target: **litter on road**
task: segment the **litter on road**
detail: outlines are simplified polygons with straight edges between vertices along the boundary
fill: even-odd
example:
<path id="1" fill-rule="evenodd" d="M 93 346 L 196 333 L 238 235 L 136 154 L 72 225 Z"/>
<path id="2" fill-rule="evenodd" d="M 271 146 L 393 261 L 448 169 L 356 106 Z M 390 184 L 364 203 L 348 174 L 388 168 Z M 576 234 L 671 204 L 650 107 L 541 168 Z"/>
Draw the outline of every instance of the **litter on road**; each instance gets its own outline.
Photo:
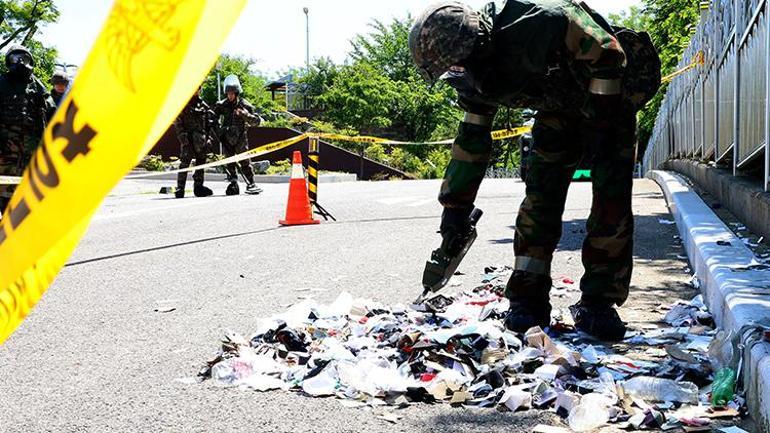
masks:
<path id="1" fill-rule="evenodd" d="M 744 399 L 735 391 L 737 354 L 733 336 L 713 329 L 714 322 L 701 297 L 659 308 L 666 311 L 661 326 L 629 331 L 622 343 L 606 345 L 578 332 L 561 314 L 549 329 L 533 328 L 521 336 L 506 330 L 502 323 L 509 305 L 503 293 L 510 268 L 488 268 L 481 286 L 452 295 L 438 294 L 416 305 L 387 305 L 341 293 L 332 304 L 321 304 L 306 298 L 279 315 L 259 320 L 256 331 L 247 338 L 227 330 L 219 351 L 199 372 L 200 381 L 210 379 L 219 384 L 254 391 L 288 390 L 314 397 L 336 397 L 344 407 L 359 407 L 375 411 L 376 418 L 395 423 L 402 417 L 393 411 L 414 404 L 443 404 L 510 411 L 535 410 L 551 411 L 563 418 L 563 426 L 538 426 L 539 431 L 589 431 L 612 423 L 616 428 L 694 431 L 700 428 L 717 428 L 745 414 Z M 563 289 L 573 286 L 575 281 L 564 278 L 556 285 Z"/>

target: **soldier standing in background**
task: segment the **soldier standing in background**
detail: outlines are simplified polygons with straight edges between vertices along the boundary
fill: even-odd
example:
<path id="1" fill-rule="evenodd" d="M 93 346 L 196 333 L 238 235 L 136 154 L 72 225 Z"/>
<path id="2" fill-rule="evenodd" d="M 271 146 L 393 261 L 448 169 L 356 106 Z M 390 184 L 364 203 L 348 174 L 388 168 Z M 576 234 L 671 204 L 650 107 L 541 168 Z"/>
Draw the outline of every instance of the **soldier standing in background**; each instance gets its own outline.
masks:
<path id="1" fill-rule="evenodd" d="M 213 128 L 214 114 L 209 107 L 200 97 L 200 87 L 174 122 L 175 131 L 181 146 L 180 153 L 180 170 L 190 167 L 192 160 L 195 159 L 195 165 L 202 165 L 206 163 L 207 155 L 211 140 L 210 132 Z M 204 186 L 204 169 L 195 170 L 193 175 L 194 185 L 194 196 L 199 197 L 208 197 L 213 194 L 212 190 Z M 177 187 L 175 194 L 176 198 L 183 198 L 185 194 L 185 187 L 187 179 L 187 172 L 178 173 Z"/>
<path id="2" fill-rule="evenodd" d="M 220 130 L 219 135 L 226 158 L 248 151 L 247 129 L 251 126 L 258 126 L 262 120 L 260 116 L 256 114 L 256 109 L 241 96 L 242 88 L 237 76 L 230 75 L 224 79 L 226 98 L 217 102 L 214 109 L 215 115 L 220 119 Z M 246 194 L 256 195 L 263 191 L 254 183 L 254 175 L 249 158 L 239 162 L 240 170 L 247 183 Z M 226 195 L 237 195 L 241 192 L 238 185 L 237 168 L 236 163 L 231 163 L 226 166 L 229 184 L 226 190 Z"/>
<path id="3" fill-rule="evenodd" d="M 515 266 L 505 292 L 511 306 L 505 322 L 506 328 L 522 333 L 535 326 L 550 325 L 551 261 L 561 235 L 563 210 L 572 175 L 581 158 L 586 158 L 593 173 L 593 203 L 583 250 L 584 275 L 581 281 L 582 300 L 570 309 L 578 329 L 603 340 L 620 340 L 627 329 L 614 307 L 627 301 L 632 270 L 633 220 L 631 205 L 636 113 L 655 93 L 660 83 L 660 61 L 647 35 L 613 27 L 584 3 L 571 0 L 508 0 L 499 11 L 492 2 L 480 13 L 457 1 L 437 3 L 417 18 L 408 40 L 415 64 L 428 81 L 443 80 L 458 91 L 459 105 L 466 113 L 453 146 L 451 158 L 438 199 L 444 207 L 441 226 L 443 242 L 426 266 L 426 275 L 431 278 L 430 265 L 446 270 L 471 241 L 471 217 L 477 192 L 486 171 L 492 147 L 491 125 L 499 106 L 537 109 L 526 179 L 526 196 L 519 211 L 514 242 Z"/>
<path id="4" fill-rule="evenodd" d="M 61 71 L 57 71 L 52 75 L 51 80 L 52 88 L 50 93 L 52 99 L 54 103 L 57 108 L 59 107 L 63 98 L 66 93 L 70 83 L 70 80 L 66 73 Z"/>
<path id="5" fill-rule="evenodd" d="M 21 176 L 31 157 L 42 138 L 49 116 L 55 109 L 54 103 L 39 79 L 33 75 L 34 60 L 29 50 L 20 45 L 14 45 L 6 52 L 5 63 L 8 71 L 0 75 L 0 175 Z M 0 185 L 0 213 L 4 210 L 16 186 Z"/>

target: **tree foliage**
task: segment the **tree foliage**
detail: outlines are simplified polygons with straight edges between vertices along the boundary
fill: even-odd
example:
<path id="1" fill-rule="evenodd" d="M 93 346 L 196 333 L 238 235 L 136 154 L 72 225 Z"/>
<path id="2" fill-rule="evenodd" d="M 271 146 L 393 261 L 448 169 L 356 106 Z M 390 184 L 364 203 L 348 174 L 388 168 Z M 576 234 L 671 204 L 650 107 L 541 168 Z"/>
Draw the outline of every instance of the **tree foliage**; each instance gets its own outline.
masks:
<path id="1" fill-rule="evenodd" d="M 358 35 L 351 40 L 352 49 L 350 56 L 354 62 L 366 62 L 378 67 L 387 77 L 394 81 L 405 82 L 418 73 L 414 66 L 408 46 L 408 36 L 413 23 L 411 16 L 407 15 L 406 19 L 393 19 L 391 23 L 387 24 L 375 19 L 369 26 L 371 30 L 368 34 Z"/>
<path id="2" fill-rule="evenodd" d="M 638 31 L 649 31 L 651 25 L 652 17 L 643 7 L 635 6 L 630 6 L 629 9 L 608 15 L 608 20 L 615 25 L 616 25 Z"/>
<path id="3" fill-rule="evenodd" d="M 47 24 L 55 22 L 59 16 L 59 11 L 52 0 L 0 0 L 0 51 L 5 51 L 11 44 L 20 44 L 26 46 L 31 52 L 36 64 L 34 71 L 35 75 L 47 84 L 55 68 L 57 54 L 55 49 L 43 45 L 36 37 L 39 29 Z M 0 61 L 0 70 L 5 71 L 5 63 Z"/>
<path id="4" fill-rule="evenodd" d="M 330 88 L 318 98 L 325 107 L 324 117 L 339 127 L 367 131 L 388 127 L 393 123 L 389 115 L 390 108 L 397 97 L 397 85 L 382 74 L 371 64 L 364 62 L 358 62 L 351 65 L 344 66 L 335 77 Z"/>

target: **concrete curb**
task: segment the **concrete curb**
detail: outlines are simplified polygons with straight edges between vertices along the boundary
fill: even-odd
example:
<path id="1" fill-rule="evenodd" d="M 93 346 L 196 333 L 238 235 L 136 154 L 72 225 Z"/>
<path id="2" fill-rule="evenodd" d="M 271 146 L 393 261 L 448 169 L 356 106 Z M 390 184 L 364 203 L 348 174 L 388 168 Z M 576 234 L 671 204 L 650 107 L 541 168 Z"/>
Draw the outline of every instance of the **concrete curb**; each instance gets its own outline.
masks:
<path id="1" fill-rule="evenodd" d="M 670 211 L 674 217 L 691 264 L 700 282 L 704 298 L 718 325 L 724 329 L 739 332 L 744 325 L 759 323 L 770 327 L 770 269 L 748 269 L 759 264 L 754 255 L 726 226 L 680 176 L 664 171 L 651 171 L 647 175 L 660 185 L 666 197 Z M 761 432 L 770 432 L 770 343 L 760 341 L 744 350 L 743 381 L 749 409 Z"/>

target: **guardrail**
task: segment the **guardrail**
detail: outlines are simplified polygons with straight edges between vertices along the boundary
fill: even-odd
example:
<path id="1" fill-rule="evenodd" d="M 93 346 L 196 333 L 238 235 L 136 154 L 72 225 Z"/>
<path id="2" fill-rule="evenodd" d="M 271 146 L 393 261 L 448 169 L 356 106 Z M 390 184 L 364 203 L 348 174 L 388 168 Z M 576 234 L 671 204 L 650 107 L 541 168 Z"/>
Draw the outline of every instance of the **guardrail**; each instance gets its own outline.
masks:
<path id="1" fill-rule="evenodd" d="M 755 171 L 763 166 L 765 191 L 770 191 L 770 88 L 770 0 L 713 0 L 701 3 L 702 17 L 680 62 L 680 68 L 690 64 L 700 55 L 705 55 L 705 64 L 673 79 L 660 110 L 643 161 L 644 171 L 657 169 L 669 159 L 688 159 L 714 163 L 719 166 L 732 168 L 734 176 L 748 169 Z"/>

